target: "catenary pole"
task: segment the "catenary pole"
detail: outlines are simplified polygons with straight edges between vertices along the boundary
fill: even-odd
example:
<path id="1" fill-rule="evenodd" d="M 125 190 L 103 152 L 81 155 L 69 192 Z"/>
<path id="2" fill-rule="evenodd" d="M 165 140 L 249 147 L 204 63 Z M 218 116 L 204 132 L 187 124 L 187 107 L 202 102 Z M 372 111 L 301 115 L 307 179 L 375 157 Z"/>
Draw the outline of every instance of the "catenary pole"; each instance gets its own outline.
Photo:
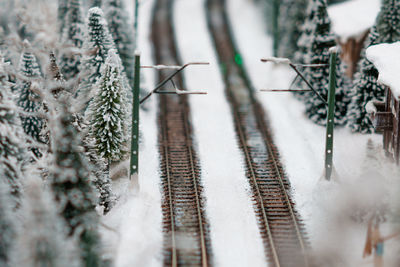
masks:
<path id="1" fill-rule="evenodd" d="M 337 47 L 334 47 L 329 50 L 330 54 L 330 60 L 329 79 L 328 102 L 327 127 L 326 125 L 326 138 L 325 161 L 325 178 L 330 181 L 333 170 L 333 144 L 334 122 L 335 101 L 336 79 L 336 67 L 337 55 L 338 51 Z"/>
<path id="2" fill-rule="evenodd" d="M 131 139 L 131 143 L 130 172 L 130 179 L 134 185 L 139 186 L 138 180 L 139 168 L 139 108 L 140 78 L 140 53 L 136 51 L 135 56 L 135 66 L 134 81 L 133 94 L 132 117 Z"/>

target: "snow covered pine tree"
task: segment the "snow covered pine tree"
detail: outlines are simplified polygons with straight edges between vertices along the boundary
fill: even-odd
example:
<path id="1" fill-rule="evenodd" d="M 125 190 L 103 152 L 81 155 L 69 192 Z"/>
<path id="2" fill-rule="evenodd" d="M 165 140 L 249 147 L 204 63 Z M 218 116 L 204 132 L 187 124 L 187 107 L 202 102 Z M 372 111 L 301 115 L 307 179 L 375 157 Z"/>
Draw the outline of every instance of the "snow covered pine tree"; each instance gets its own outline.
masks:
<path id="1" fill-rule="evenodd" d="M 73 238 L 67 238 L 68 232 L 64 220 L 60 216 L 57 209 L 52 194 L 42 185 L 42 180 L 33 176 L 26 178 L 26 189 L 21 210 L 22 220 L 22 225 L 18 231 L 16 241 L 16 245 L 13 251 L 12 266 L 24 266 L 29 267 L 44 266 L 71 267 L 80 267 L 79 253 Z"/>
<path id="2" fill-rule="evenodd" d="M 91 99 L 91 94 L 92 86 L 98 81 L 101 76 L 101 71 L 107 57 L 109 50 L 116 47 L 108 30 L 107 23 L 101 9 L 97 7 L 92 7 L 89 11 L 88 17 L 86 21 L 87 29 L 87 33 L 85 36 L 83 47 L 85 54 L 82 59 L 81 70 L 81 74 L 84 74 L 77 96 L 79 100 L 84 106 L 84 110 L 86 110 L 87 106 Z"/>
<path id="3" fill-rule="evenodd" d="M 356 75 L 356 86 L 352 92 L 352 97 L 348 115 L 349 125 L 352 130 L 357 132 L 368 133 L 373 131 L 373 126 L 368 116 L 365 106 L 370 101 L 383 101 L 385 93 L 384 87 L 377 82 L 378 72 L 374 65 L 366 59 L 364 50 L 359 66 L 360 70 Z M 382 3 L 381 10 L 376 21 L 376 25 L 372 28 L 367 42 L 367 46 L 383 43 L 392 43 L 400 40 L 400 5 L 399 1 L 393 0 L 384 0 Z"/>
<path id="4" fill-rule="evenodd" d="M 310 64 L 311 59 L 308 53 L 310 42 L 315 30 L 315 25 L 313 21 L 316 12 L 315 11 L 316 6 L 313 1 L 308 1 L 305 21 L 301 27 L 301 34 L 297 41 L 297 50 L 294 54 L 294 62 L 300 64 Z M 296 89 L 309 89 L 302 79 L 298 78 L 294 84 Z M 304 92 L 295 92 L 294 94 L 297 99 L 302 100 L 305 94 Z M 308 69 L 303 70 L 303 74 L 308 81 Z"/>
<path id="5" fill-rule="evenodd" d="M 327 5 L 326 0 L 313 0 L 315 14 L 312 21 L 315 25 L 315 30 L 313 35 L 311 36 L 307 56 L 310 60 L 310 64 L 328 64 L 330 55 L 328 49 L 336 45 L 335 37 L 330 30 L 330 20 L 327 13 Z M 342 125 L 346 122 L 346 113 L 349 100 L 347 93 L 348 82 L 342 74 L 341 68 L 342 68 L 340 60 L 338 60 L 336 75 L 336 82 L 337 88 L 336 92 L 335 113 L 335 124 Z M 309 92 L 304 95 L 306 103 L 306 114 L 311 120 L 320 125 L 326 125 L 327 108 L 323 101 L 313 92 Z M 311 68 L 307 70 L 307 77 L 314 89 L 318 91 L 323 98 L 327 100 L 329 79 L 329 67 L 323 68 Z"/>
<path id="6" fill-rule="evenodd" d="M 67 12 L 68 8 L 68 4 L 69 0 L 58 0 L 58 8 L 57 12 L 58 28 L 59 32 L 63 32 L 64 26 L 66 25 L 65 16 Z"/>
<path id="7" fill-rule="evenodd" d="M 374 127 L 365 107 L 368 102 L 375 100 L 382 100 L 384 93 L 384 87 L 377 82 L 378 76 L 378 71 L 373 64 L 366 57 L 364 48 L 362 59 L 359 64 L 359 72 L 355 76 L 355 85 L 350 94 L 351 100 L 347 116 L 348 125 L 354 132 L 369 133 L 373 132 Z M 366 47 L 376 44 L 378 34 L 375 27 L 373 27 L 366 42 L 367 43 Z"/>
<path id="8" fill-rule="evenodd" d="M 90 0 L 91 4 L 90 2 L 90 7 L 102 7 L 102 0 Z"/>
<path id="9" fill-rule="evenodd" d="M 126 102 L 127 104 L 126 89 L 124 86 L 121 61 L 115 49 L 110 49 L 108 55 L 107 60 L 101 78 L 96 85 L 97 90 L 95 96 L 90 105 L 87 117 L 90 127 L 89 135 L 95 140 L 95 147 L 99 155 L 107 161 L 109 170 L 112 161 L 117 161 L 121 160 L 126 151 L 127 131 L 125 121 L 127 115 Z"/>
<path id="10" fill-rule="evenodd" d="M 13 198 L 13 208 L 19 207 L 21 191 L 22 167 L 27 158 L 25 147 L 26 141 L 26 137 L 21 125 L 20 119 L 17 112 L 17 108 L 12 99 L 10 86 L 7 81 L 8 79 L 7 74 L 5 71 L 6 64 L 3 57 L 0 54 L 0 179 L 9 184 L 10 188 L 10 192 Z"/>
<path id="11" fill-rule="evenodd" d="M 40 69 L 35 56 L 32 54 L 31 49 L 29 42 L 25 40 L 24 43 L 25 49 L 21 56 L 19 65 L 20 73 L 24 78 L 23 80 L 19 80 L 16 87 L 18 96 L 17 105 L 22 108 L 25 112 L 29 113 L 38 112 L 41 106 L 41 100 L 39 96 L 32 90 L 34 86 L 38 84 L 33 82 L 33 79 L 38 79 L 41 75 Z M 26 133 L 32 137 L 35 142 L 41 142 L 40 138 L 40 134 L 43 124 L 43 120 L 35 115 L 21 115 L 21 119 L 23 128 Z M 31 149 L 37 158 L 42 156 L 38 148 L 33 144 Z"/>
<path id="12" fill-rule="evenodd" d="M 15 225 L 15 215 L 12 210 L 14 204 L 11 199 L 9 185 L 4 181 L 0 178 L 0 266 L 6 267 L 10 267 L 11 252 L 15 245 L 15 236 L 16 232 Z M 0 170 L 0 177 L 2 175 Z"/>
<path id="13" fill-rule="evenodd" d="M 47 82 L 48 87 L 45 92 L 47 95 L 43 101 L 43 104 L 40 111 L 43 113 L 49 113 L 48 102 L 54 101 L 60 94 L 65 93 L 64 85 L 65 81 L 63 76 L 60 71 L 56 61 L 56 58 L 54 52 L 50 52 L 49 57 L 48 73 L 46 75 Z M 50 130 L 49 128 L 48 115 L 47 118 L 43 120 L 43 126 L 40 134 L 40 138 L 48 147 L 48 152 L 51 151 L 50 136 Z"/>
<path id="14" fill-rule="evenodd" d="M 280 57 L 284 57 L 293 58 L 294 54 L 298 49 L 297 42 L 301 34 L 301 27 L 306 17 L 306 9 L 303 7 L 306 7 L 308 2 L 307 0 L 283 0 L 280 7 L 279 25 L 280 33 L 280 44 L 278 52 Z"/>
<path id="15" fill-rule="evenodd" d="M 81 57 L 80 53 L 75 52 L 74 49 L 75 48 L 81 49 L 83 44 L 84 36 L 84 28 L 85 26 L 83 21 L 82 8 L 81 0 L 69 0 L 66 15 L 66 24 L 61 33 L 61 41 L 62 45 L 68 47 L 62 51 L 60 63 L 61 72 L 64 76 L 67 81 L 78 76 L 79 72 L 79 67 L 81 63 Z"/>
<path id="16" fill-rule="evenodd" d="M 122 61 L 126 75 L 129 81 L 130 86 L 133 88 L 134 62 L 133 32 L 132 28 L 129 23 L 128 19 L 128 15 L 126 9 L 122 0 L 106 0 L 104 4 L 106 12 L 106 16 L 108 23 L 109 30 L 112 36 L 114 41 L 120 57 Z"/>
<path id="17" fill-rule="evenodd" d="M 96 200 L 87 163 L 82 155 L 80 147 L 80 142 L 77 138 L 77 133 L 71 122 L 72 116 L 67 108 L 68 102 L 68 98 L 59 98 L 60 105 L 58 113 L 58 117 L 53 123 L 53 141 L 54 165 L 50 171 L 49 181 L 54 192 L 55 198 L 62 208 L 61 213 L 67 222 L 70 230 L 69 236 L 78 235 L 81 258 L 85 266 L 89 267 L 94 266 L 100 266 L 99 247 L 100 239 L 97 228 L 99 220 L 95 210 L 95 206 Z"/>

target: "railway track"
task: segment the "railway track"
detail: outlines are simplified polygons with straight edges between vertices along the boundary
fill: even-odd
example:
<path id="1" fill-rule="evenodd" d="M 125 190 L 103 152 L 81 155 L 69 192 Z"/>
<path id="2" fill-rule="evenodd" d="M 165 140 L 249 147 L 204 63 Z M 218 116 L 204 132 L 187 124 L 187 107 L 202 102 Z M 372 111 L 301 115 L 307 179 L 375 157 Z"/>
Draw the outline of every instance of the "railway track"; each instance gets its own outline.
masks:
<path id="1" fill-rule="evenodd" d="M 160 108 L 158 117 L 159 133 L 159 147 L 162 160 L 162 181 L 163 201 L 162 205 L 164 240 L 164 266 L 209 266 L 211 262 L 210 243 L 208 225 L 203 207 L 202 190 L 200 183 L 200 174 L 199 163 L 193 145 L 190 112 L 187 97 L 183 95 L 161 95 L 159 99 Z M 180 65 L 179 58 L 175 46 L 172 23 L 172 0 L 157 0 L 153 11 L 152 28 L 152 37 L 154 45 L 155 60 L 157 64 L 174 65 Z M 160 71 L 159 76 L 160 81 L 167 77 L 169 71 Z M 178 86 L 183 89 L 183 79 L 174 81 Z"/>
<path id="2" fill-rule="evenodd" d="M 229 21 L 225 13 L 225 0 L 207 0 L 207 16 L 208 26 L 213 38 L 215 48 L 217 52 L 225 83 L 227 97 L 230 103 L 240 147 L 244 155 L 247 169 L 247 176 L 251 185 L 259 227 L 263 239 L 266 255 L 271 265 L 278 267 L 290 267 L 309 266 L 307 255 L 308 242 L 304 235 L 304 230 L 289 193 L 290 187 L 289 182 L 281 166 L 277 149 L 273 143 L 263 108 L 254 96 L 254 91 L 244 69 L 241 65 L 241 58 L 235 47 L 230 30 Z"/>

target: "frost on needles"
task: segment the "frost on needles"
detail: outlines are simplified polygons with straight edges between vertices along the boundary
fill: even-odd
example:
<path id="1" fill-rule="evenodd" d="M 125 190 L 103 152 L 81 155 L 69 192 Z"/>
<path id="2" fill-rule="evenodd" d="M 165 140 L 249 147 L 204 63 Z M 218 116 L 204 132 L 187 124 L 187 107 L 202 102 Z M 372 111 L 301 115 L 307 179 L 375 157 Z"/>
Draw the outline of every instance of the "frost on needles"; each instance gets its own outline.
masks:
<path id="1" fill-rule="evenodd" d="M 378 71 L 372 63 L 365 57 L 365 49 L 362 54 L 362 59 L 359 64 L 359 70 L 355 77 L 355 86 L 352 92 L 352 98 L 348 114 L 349 126 L 354 132 L 369 133 L 375 131 L 369 117 L 365 107 L 369 101 L 383 101 L 385 94 L 385 88 L 377 82 L 378 76 Z M 393 43 L 400 40 L 400 5 L 399 1 L 391 0 L 384 0 L 382 3 L 380 12 L 378 15 L 375 25 L 372 29 L 367 40 L 367 47 L 373 45 L 384 43 Z"/>
<path id="2" fill-rule="evenodd" d="M 134 57 L 133 36 L 134 34 L 129 22 L 129 18 L 123 0 L 106 0 L 104 3 L 106 16 L 108 23 L 109 30 L 114 40 L 116 49 L 117 49 L 126 73 L 126 75 L 130 83 L 130 86 L 133 87 L 134 63 Z"/>
<path id="3" fill-rule="evenodd" d="M 2 166 L 0 170 L 0 178 L 9 185 L 9 189 L 12 196 L 13 206 L 15 208 L 19 206 L 21 191 L 21 180 L 23 179 L 22 168 L 28 156 L 25 148 L 26 144 L 26 136 L 22 128 L 20 119 L 17 110 L 17 106 L 15 105 L 11 95 L 11 85 L 8 81 L 8 76 L 5 70 L 7 66 L 1 54 L 0 55 L 0 166 Z"/>
<path id="4" fill-rule="evenodd" d="M 89 107 L 87 117 L 90 127 L 89 135 L 95 140 L 95 147 L 99 156 L 105 159 L 108 163 L 108 168 L 111 162 L 121 160 L 126 151 L 126 141 L 127 135 L 126 122 L 127 110 L 126 105 L 127 101 L 126 90 L 124 86 L 121 61 L 115 49 L 110 49 L 107 60 L 103 70 L 101 78 L 96 85 L 96 93 Z"/>
<path id="5" fill-rule="evenodd" d="M 306 59 L 312 64 L 329 64 L 329 60 L 330 56 L 329 49 L 336 45 L 336 36 L 331 31 L 331 23 L 327 11 L 327 5 L 326 0 L 313 0 L 311 10 L 312 22 L 315 27 L 312 34 L 309 39 Z M 349 80 L 343 74 L 343 67 L 339 58 L 337 59 L 336 80 L 336 89 L 335 114 L 335 124 L 342 125 L 346 122 L 346 117 L 347 107 L 349 100 L 347 91 L 349 86 Z M 326 124 L 327 109 L 325 104 L 315 93 L 305 93 L 304 100 L 306 104 L 306 114 L 311 120 L 317 124 L 322 125 Z M 308 79 L 313 88 L 318 91 L 323 98 L 327 100 L 329 81 L 329 67 L 323 68 L 307 68 L 305 72 Z"/>
<path id="6" fill-rule="evenodd" d="M 11 253 L 15 245 L 15 239 L 16 233 L 15 222 L 16 218 L 15 214 L 13 210 L 14 203 L 10 194 L 10 189 L 8 184 L 2 179 L 0 179 L 0 266 L 7 267 L 11 267 L 10 261 L 11 259 Z M 0 178 L 2 175 L 0 170 L 0 172 Z"/>
<path id="7" fill-rule="evenodd" d="M 77 96 L 80 102 L 85 103 L 85 108 L 90 101 L 92 94 L 91 96 L 92 85 L 96 83 L 100 78 L 102 74 L 101 71 L 107 57 L 109 50 L 115 48 L 114 43 L 108 29 L 107 23 L 104 17 L 102 10 L 98 7 L 90 8 L 86 22 L 87 28 L 87 33 L 85 36 L 83 47 L 84 55 L 81 62 L 80 71 L 83 78 Z"/>
<path id="8" fill-rule="evenodd" d="M 31 48 L 29 42 L 25 40 L 24 43 L 25 49 L 21 56 L 19 66 L 19 72 L 22 78 L 18 80 L 15 89 L 17 92 L 17 104 L 25 113 L 37 113 L 41 107 L 41 100 L 38 94 L 33 90 L 39 90 L 38 86 L 40 85 L 39 80 L 41 76 L 41 72 L 35 56 L 31 51 Z M 21 118 L 23 129 L 36 142 L 41 142 L 40 134 L 43 126 L 43 119 L 34 114 L 30 115 L 25 114 L 20 116 Z M 39 149 L 35 147 L 35 144 L 32 144 L 32 151 L 37 158 L 41 156 Z"/>
<path id="9" fill-rule="evenodd" d="M 59 98 L 60 105 L 58 113 L 58 118 L 55 119 L 53 127 L 54 162 L 50 172 L 49 180 L 57 201 L 61 208 L 61 213 L 70 229 L 69 236 L 78 236 L 82 261 L 84 262 L 84 266 L 100 266 L 99 249 L 100 238 L 97 227 L 99 218 L 95 210 L 95 206 L 97 201 L 94 192 L 94 188 L 92 184 L 88 165 L 81 151 L 81 144 L 79 140 L 75 129 L 71 122 L 72 116 L 67 106 L 68 105 L 67 98 Z"/>
<path id="10" fill-rule="evenodd" d="M 83 45 L 84 37 L 84 26 L 85 28 L 82 12 L 82 7 L 81 0 L 69 0 L 65 17 L 61 19 L 66 21 L 65 25 L 60 33 L 61 35 L 61 43 L 63 44 L 63 48 L 61 57 L 60 64 L 61 71 L 67 80 L 74 78 L 79 74 L 81 61 L 81 55 L 79 49 L 81 49 Z"/>

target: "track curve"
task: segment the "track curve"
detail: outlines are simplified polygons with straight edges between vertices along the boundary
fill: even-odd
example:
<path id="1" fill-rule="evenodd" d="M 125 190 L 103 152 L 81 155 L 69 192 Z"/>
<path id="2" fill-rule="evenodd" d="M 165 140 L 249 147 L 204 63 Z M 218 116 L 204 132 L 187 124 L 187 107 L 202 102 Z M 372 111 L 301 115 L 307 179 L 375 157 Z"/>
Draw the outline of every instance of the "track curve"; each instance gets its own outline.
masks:
<path id="1" fill-rule="evenodd" d="M 225 83 L 227 97 L 230 104 L 240 147 L 244 155 L 247 169 L 247 175 L 252 188 L 259 228 L 264 242 L 266 254 L 271 265 L 279 267 L 293 266 L 297 267 L 309 266 L 307 255 L 308 242 L 305 236 L 303 227 L 290 196 L 290 184 L 279 161 L 279 157 L 277 149 L 273 142 L 263 108 L 254 96 L 254 90 L 242 65 L 242 60 L 236 48 L 232 37 L 230 25 L 226 13 L 224 0 L 207 0 L 206 5 L 208 26 L 213 39 L 215 48 L 219 58 L 220 66 Z"/>

